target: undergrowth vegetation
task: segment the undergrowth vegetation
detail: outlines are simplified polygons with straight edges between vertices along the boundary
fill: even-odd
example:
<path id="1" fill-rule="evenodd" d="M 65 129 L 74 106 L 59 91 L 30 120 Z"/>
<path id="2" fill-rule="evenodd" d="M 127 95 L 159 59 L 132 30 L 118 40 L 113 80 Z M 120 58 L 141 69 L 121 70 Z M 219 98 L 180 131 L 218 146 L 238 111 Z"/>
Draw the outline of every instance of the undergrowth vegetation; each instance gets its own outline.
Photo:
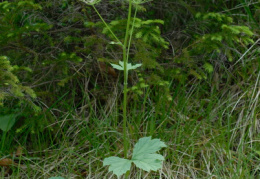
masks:
<path id="1" fill-rule="evenodd" d="M 100 2 L 94 6 L 87 6 L 84 2 L 76 0 L 13 0 L 0 3 L 0 172 L 0 178 L 48 178 L 58 176 L 66 178 L 117 178 L 102 162 L 111 155 L 135 160 L 136 152 L 131 149 L 137 145 L 140 138 L 148 140 L 148 136 L 162 140 L 167 146 L 158 152 L 164 157 L 161 170 L 148 172 L 133 166 L 124 178 L 136 178 L 258 178 L 260 174 L 260 107 L 259 103 L 260 87 L 260 2 L 239 0 L 231 1 L 191 0 L 193 1 L 179 0 L 145 1 L 133 0 L 133 13 L 129 20 L 127 14 L 129 1 L 109 0 Z M 124 47 L 130 47 L 126 57 L 131 64 L 143 64 L 134 71 L 129 71 L 127 79 L 128 85 L 126 90 L 128 94 L 126 109 L 124 105 L 124 73 L 113 66 L 123 60 L 122 45 L 125 39 L 127 23 L 129 21 L 129 30 L 127 35 L 132 39 Z M 125 134 L 123 111 L 127 117 Z M 124 141 L 127 137 L 128 148 L 126 152 Z M 101 21 L 100 16 L 105 20 L 107 24 Z"/>

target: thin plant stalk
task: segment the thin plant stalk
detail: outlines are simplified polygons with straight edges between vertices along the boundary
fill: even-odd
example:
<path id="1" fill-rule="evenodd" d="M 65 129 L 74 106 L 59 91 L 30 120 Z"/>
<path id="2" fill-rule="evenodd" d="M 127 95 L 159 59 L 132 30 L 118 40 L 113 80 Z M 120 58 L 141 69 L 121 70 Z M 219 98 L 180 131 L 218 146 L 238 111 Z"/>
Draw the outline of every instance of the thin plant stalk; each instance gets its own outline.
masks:
<path id="1" fill-rule="evenodd" d="M 127 108 L 127 95 L 128 73 L 127 66 L 128 62 L 127 53 L 127 45 L 129 34 L 129 30 L 131 17 L 132 5 L 132 0 L 129 0 L 129 4 L 128 17 L 125 36 L 123 47 L 123 53 L 124 71 L 124 91 L 123 108 L 123 129 L 124 147 L 124 157 L 127 158 L 128 145 L 127 134 L 127 130 L 126 126 L 127 120 L 126 112 Z"/>
<path id="2" fill-rule="evenodd" d="M 137 12 L 137 8 L 135 8 L 135 11 L 133 21 L 131 30 L 128 44 L 127 57 L 127 63 L 129 58 L 129 53 L 131 44 L 132 36 L 133 34 L 135 21 Z"/>
<path id="3" fill-rule="evenodd" d="M 117 42 L 121 43 L 121 42 L 113 32 L 111 29 L 104 20 L 98 11 L 95 7 L 96 6 L 92 5 L 93 8 L 98 15 L 100 19 L 101 19 L 104 24 L 108 29 L 112 35 L 116 40 Z"/>
<path id="4" fill-rule="evenodd" d="M 126 125 L 127 121 L 127 117 L 126 113 L 127 109 L 127 93 L 128 75 L 128 70 L 127 68 L 129 53 L 131 41 L 133 30 L 134 27 L 132 27 L 132 30 L 129 38 L 129 31 L 131 18 L 132 10 L 132 0 L 129 0 L 129 4 L 128 17 L 126 29 L 125 37 L 123 45 L 122 45 L 123 49 L 123 53 L 124 71 L 124 90 L 123 109 L 123 131 L 124 149 L 124 157 L 127 158 L 128 144 L 127 133 L 127 129 Z M 116 40 L 118 42 L 121 44 L 122 44 L 121 42 L 113 32 L 111 29 L 104 20 L 93 4 L 92 6 L 93 8 L 112 35 Z M 136 12 L 137 14 L 137 9 L 136 8 L 134 20 L 135 22 Z"/>

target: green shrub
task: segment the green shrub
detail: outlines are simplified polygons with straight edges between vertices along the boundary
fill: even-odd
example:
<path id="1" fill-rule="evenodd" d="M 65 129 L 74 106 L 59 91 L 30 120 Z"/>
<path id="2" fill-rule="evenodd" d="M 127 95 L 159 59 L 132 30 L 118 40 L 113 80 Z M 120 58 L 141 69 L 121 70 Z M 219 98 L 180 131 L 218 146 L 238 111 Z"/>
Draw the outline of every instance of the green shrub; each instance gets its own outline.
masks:
<path id="1" fill-rule="evenodd" d="M 30 101 L 29 97 L 34 98 L 36 98 L 36 94 L 34 92 L 31 88 L 27 86 L 23 86 L 20 82 L 18 78 L 14 73 L 14 71 L 20 70 L 18 66 L 12 66 L 10 63 L 9 59 L 5 56 L 0 56 L 0 106 L 3 106 L 5 100 L 19 99 L 21 103 L 21 101 L 25 101 L 25 100 L 31 104 L 36 110 L 36 106 L 34 105 L 32 101 Z M 26 69 L 29 70 L 31 69 Z"/>

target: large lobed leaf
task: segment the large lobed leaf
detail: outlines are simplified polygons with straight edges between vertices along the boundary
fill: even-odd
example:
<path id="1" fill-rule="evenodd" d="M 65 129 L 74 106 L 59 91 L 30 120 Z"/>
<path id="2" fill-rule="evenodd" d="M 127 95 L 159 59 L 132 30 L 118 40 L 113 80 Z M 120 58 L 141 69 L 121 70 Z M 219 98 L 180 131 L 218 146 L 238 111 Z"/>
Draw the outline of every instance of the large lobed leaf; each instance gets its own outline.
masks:
<path id="1" fill-rule="evenodd" d="M 156 171 L 162 167 L 162 162 L 164 159 L 165 158 L 161 155 L 155 153 L 158 151 L 162 148 L 166 146 L 164 142 L 160 141 L 160 139 L 151 139 L 151 137 L 144 137 L 139 140 L 134 147 L 132 159 L 136 166 L 144 170 L 149 172 L 150 170 L 155 171 Z"/>
<path id="2" fill-rule="evenodd" d="M 151 139 L 151 137 L 145 137 L 140 139 L 139 140 L 134 147 L 132 159 L 131 160 L 119 158 L 120 157 L 111 157 L 104 159 L 103 164 L 104 166 L 109 165 L 109 171 L 112 171 L 118 177 L 130 170 L 132 161 L 138 168 L 139 168 L 144 170 L 148 172 L 152 170 L 153 171 L 157 171 L 157 170 L 162 168 L 162 163 L 164 159 L 163 155 L 157 154 L 155 153 L 161 149 L 161 148 L 166 147 L 165 143 L 161 141 L 158 139 Z"/>
<path id="3" fill-rule="evenodd" d="M 120 177 L 123 173 L 124 175 L 129 169 L 130 171 L 131 165 L 131 160 L 124 159 L 117 157 L 109 157 L 104 159 L 103 164 L 104 166 L 109 165 L 109 171 L 111 171 L 116 175 L 118 176 L 116 177 Z"/>

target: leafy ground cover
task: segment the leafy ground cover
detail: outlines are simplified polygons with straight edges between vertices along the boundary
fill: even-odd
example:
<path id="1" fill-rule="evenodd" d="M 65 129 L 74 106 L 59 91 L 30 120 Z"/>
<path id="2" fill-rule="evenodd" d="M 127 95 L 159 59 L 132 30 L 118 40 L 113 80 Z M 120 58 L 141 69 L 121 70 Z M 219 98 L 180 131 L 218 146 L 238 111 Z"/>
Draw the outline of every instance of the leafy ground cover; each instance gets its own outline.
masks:
<path id="1" fill-rule="evenodd" d="M 129 71 L 128 83 L 127 120 L 127 136 L 128 142 L 127 159 L 135 160 L 137 164 L 130 166 L 128 178 L 258 178 L 260 174 L 260 107 L 259 102 L 260 88 L 259 9 L 260 5 L 258 1 L 200 1 L 164 0 L 144 3 L 133 7 L 138 9 L 136 23 L 129 25 L 135 27 L 129 52 L 129 61 L 133 64 L 143 63 L 136 71 Z M 53 177 L 76 178 L 118 178 L 102 163 L 109 165 L 112 161 L 103 159 L 113 156 L 124 158 L 123 89 L 123 73 L 111 66 L 113 64 L 122 70 L 123 64 L 117 65 L 122 58 L 121 50 L 108 29 L 100 21 L 93 8 L 79 1 L 48 0 L 44 1 L 25 0 L 27 1 L 5 1 L 0 4 L 0 53 L 0 138 L 0 178 L 49 178 Z M 124 41 L 128 2 L 110 1 L 102 1 L 95 7 L 108 22 L 108 26 L 115 32 L 119 41 Z M 167 146 L 155 154 L 157 150 L 153 150 L 150 154 L 163 157 L 162 169 L 155 171 L 138 169 L 139 158 L 135 149 L 140 138 L 151 142 L 148 136 L 162 140 L 161 147 Z"/>

